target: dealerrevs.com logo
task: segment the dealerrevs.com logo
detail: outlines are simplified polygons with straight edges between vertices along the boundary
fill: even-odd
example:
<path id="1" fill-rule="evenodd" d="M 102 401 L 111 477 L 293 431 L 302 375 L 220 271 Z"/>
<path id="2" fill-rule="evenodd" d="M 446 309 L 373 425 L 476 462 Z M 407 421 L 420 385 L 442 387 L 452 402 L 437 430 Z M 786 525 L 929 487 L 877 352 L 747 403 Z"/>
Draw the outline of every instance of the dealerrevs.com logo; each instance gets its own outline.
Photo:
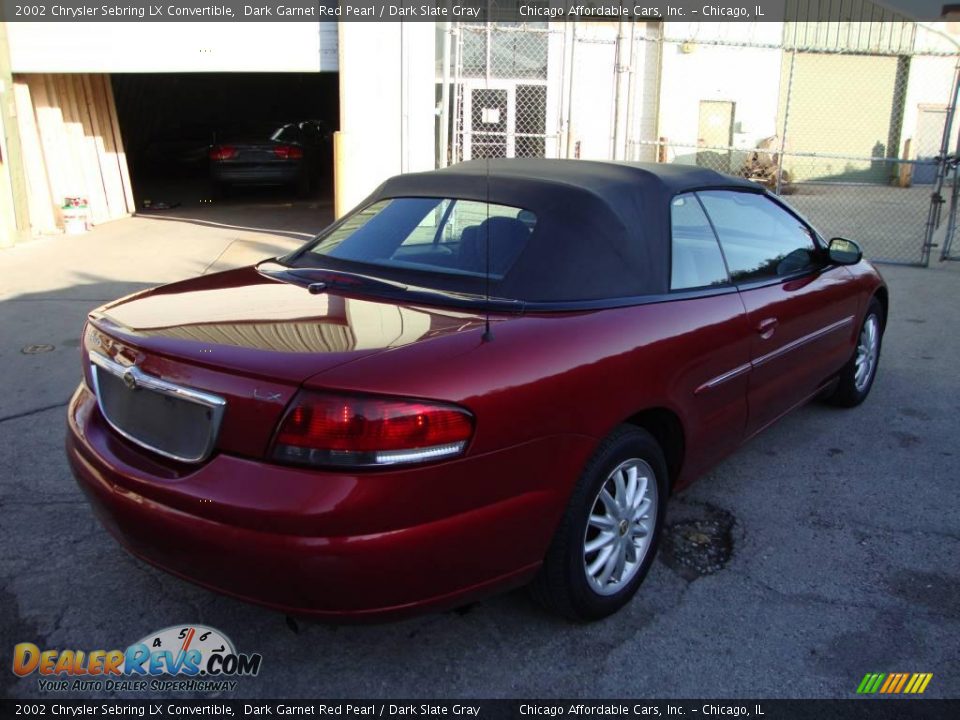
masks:
<path id="1" fill-rule="evenodd" d="M 202 691 L 217 692 L 234 690 L 238 682 L 235 678 L 257 676 L 263 657 L 258 653 L 239 653 L 226 635 L 213 628 L 197 625 L 170 626 L 145 637 L 123 650 L 42 649 L 30 642 L 19 643 L 14 647 L 13 672 L 23 679 L 36 673 L 40 690 L 49 692 L 70 691 L 121 692 L 138 691 Z"/>

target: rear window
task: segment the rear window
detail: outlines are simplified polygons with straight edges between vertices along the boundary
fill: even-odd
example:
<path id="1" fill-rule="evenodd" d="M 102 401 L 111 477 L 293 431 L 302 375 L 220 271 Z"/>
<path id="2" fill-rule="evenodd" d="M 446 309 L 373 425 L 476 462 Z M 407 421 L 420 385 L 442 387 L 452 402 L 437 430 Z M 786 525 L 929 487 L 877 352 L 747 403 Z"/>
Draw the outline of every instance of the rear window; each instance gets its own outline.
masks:
<path id="1" fill-rule="evenodd" d="M 538 220 L 532 212 L 520 208 L 469 200 L 445 198 L 393 198 L 376 202 L 356 212 L 326 234 L 321 236 L 298 257 L 297 265 L 309 264 L 310 255 L 368 265 L 485 278 L 488 266 L 491 279 L 503 279 L 526 246 Z"/>
<path id="2" fill-rule="evenodd" d="M 263 142 L 267 141 L 292 142 L 299 139 L 300 133 L 297 125 L 289 123 L 261 122 L 231 124 L 224 128 L 217 134 L 220 141 L 246 142 Z"/>

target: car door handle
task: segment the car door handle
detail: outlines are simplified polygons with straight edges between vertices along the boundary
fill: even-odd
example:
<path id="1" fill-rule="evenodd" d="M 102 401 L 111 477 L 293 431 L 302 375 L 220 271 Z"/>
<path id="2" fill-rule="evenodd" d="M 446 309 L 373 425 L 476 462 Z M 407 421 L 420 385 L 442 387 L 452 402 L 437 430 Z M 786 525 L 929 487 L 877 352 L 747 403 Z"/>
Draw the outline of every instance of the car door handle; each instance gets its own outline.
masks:
<path id="1" fill-rule="evenodd" d="M 765 340 L 769 339 L 773 336 L 778 325 L 778 318 L 765 318 L 758 323 L 756 327 L 757 332 L 760 334 L 761 338 Z"/>

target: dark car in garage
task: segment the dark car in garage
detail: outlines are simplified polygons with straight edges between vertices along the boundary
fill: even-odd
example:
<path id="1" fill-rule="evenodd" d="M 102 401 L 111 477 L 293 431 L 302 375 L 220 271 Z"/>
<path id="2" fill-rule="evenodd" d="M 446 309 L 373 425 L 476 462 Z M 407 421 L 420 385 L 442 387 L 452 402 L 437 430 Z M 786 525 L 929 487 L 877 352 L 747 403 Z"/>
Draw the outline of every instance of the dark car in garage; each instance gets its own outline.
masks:
<path id="1" fill-rule="evenodd" d="M 332 619 L 386 617 L 456 605 L 527 583 L 543 605 L 571 618 L 596 619 L 616 611 L 633 596 L 654 560 L 669 496 L 794 408 L 816 397 L 850 408 L 866 399 L 875 378 L 888 305 L 885 282 L 850 239 L 826 240 L 783 201 L 756 184 L 695 167 L 552 160 L 490 160 L 389 179 L 355 210 L 292 254 L 253 266 L 166 285 L 109 303 L 90 313 L 82 341 L 83 380 L 69 404 L 67 454 L 77 480 L 106 527 L 136 556 L 209 588 L 291 613 Z"/>
<path id="2" fill-rule="evenodd" d="M 191 123 L 180 126 L 166 128 L 148 141 L 143 152 L 143 158 L 148 168 L 155 173 L 183 175 L 202 177 L 206 169 L 210 149 L 213 144 L 216 132 L 212 125 L 201 123 Z"/>
<path id="3" fill-rule="evenodd" d="M 322 178 L 325 164 L 329 164 L 332 158 L 331 132 L 324 123 L 314 120 L 291 122 L 255 122 L 234 124 L 215 133 L 215 141 L 209 149 L 209 172 L 215 194 L 221 194 L 235 186 L 288 186 L 302 195 L 309 193 Z"/>

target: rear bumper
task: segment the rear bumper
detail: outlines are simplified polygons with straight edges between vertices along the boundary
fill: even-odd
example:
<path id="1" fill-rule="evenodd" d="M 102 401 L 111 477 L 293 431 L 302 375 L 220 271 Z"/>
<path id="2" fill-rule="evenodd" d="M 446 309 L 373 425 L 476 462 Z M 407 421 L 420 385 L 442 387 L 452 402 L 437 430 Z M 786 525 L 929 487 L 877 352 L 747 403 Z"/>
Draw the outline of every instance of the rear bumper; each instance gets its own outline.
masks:
<path id="1" fill-rule="evenodd" d="M 550 438 L 476 457 L 401 471 L 346 475 L 282 467 L 220 454 L 187 475 L 162 478 L 130 463 L 133 451 L 107 427 L 90 393 L 81 385 L 68 409 L 67 455 L 78 482 L 104 525 L 133 554 L 171 573 L 217 591 L 293 614 L 333 619 L 390 618 L 425 610 L 452 607 L 528 581 L 538 568 L 572 486 L 592 446 L 588 439 Z M 447 497 L 424 497 L 420 494 L 445 467 Z M 397 507 L 420 507 L 423 521 L 389 528 L 389 517 L 411 517 Z M 493 500 L 487 487 L 509 487 L 513 481 L 516 491 Z M 541 471 L 536 482 L 527 480 L 533 467 Z"/>
<path id="2" fill-rule="evenodd" d="M 232 184 L 268 185 L 291 184 L 299 179 L 301 171 L 300 163 L 265 163 L 261 165 L 239 165 L 233 166 L 229 163 L 211 163 L 211 178 L 219 183 Z"/>

